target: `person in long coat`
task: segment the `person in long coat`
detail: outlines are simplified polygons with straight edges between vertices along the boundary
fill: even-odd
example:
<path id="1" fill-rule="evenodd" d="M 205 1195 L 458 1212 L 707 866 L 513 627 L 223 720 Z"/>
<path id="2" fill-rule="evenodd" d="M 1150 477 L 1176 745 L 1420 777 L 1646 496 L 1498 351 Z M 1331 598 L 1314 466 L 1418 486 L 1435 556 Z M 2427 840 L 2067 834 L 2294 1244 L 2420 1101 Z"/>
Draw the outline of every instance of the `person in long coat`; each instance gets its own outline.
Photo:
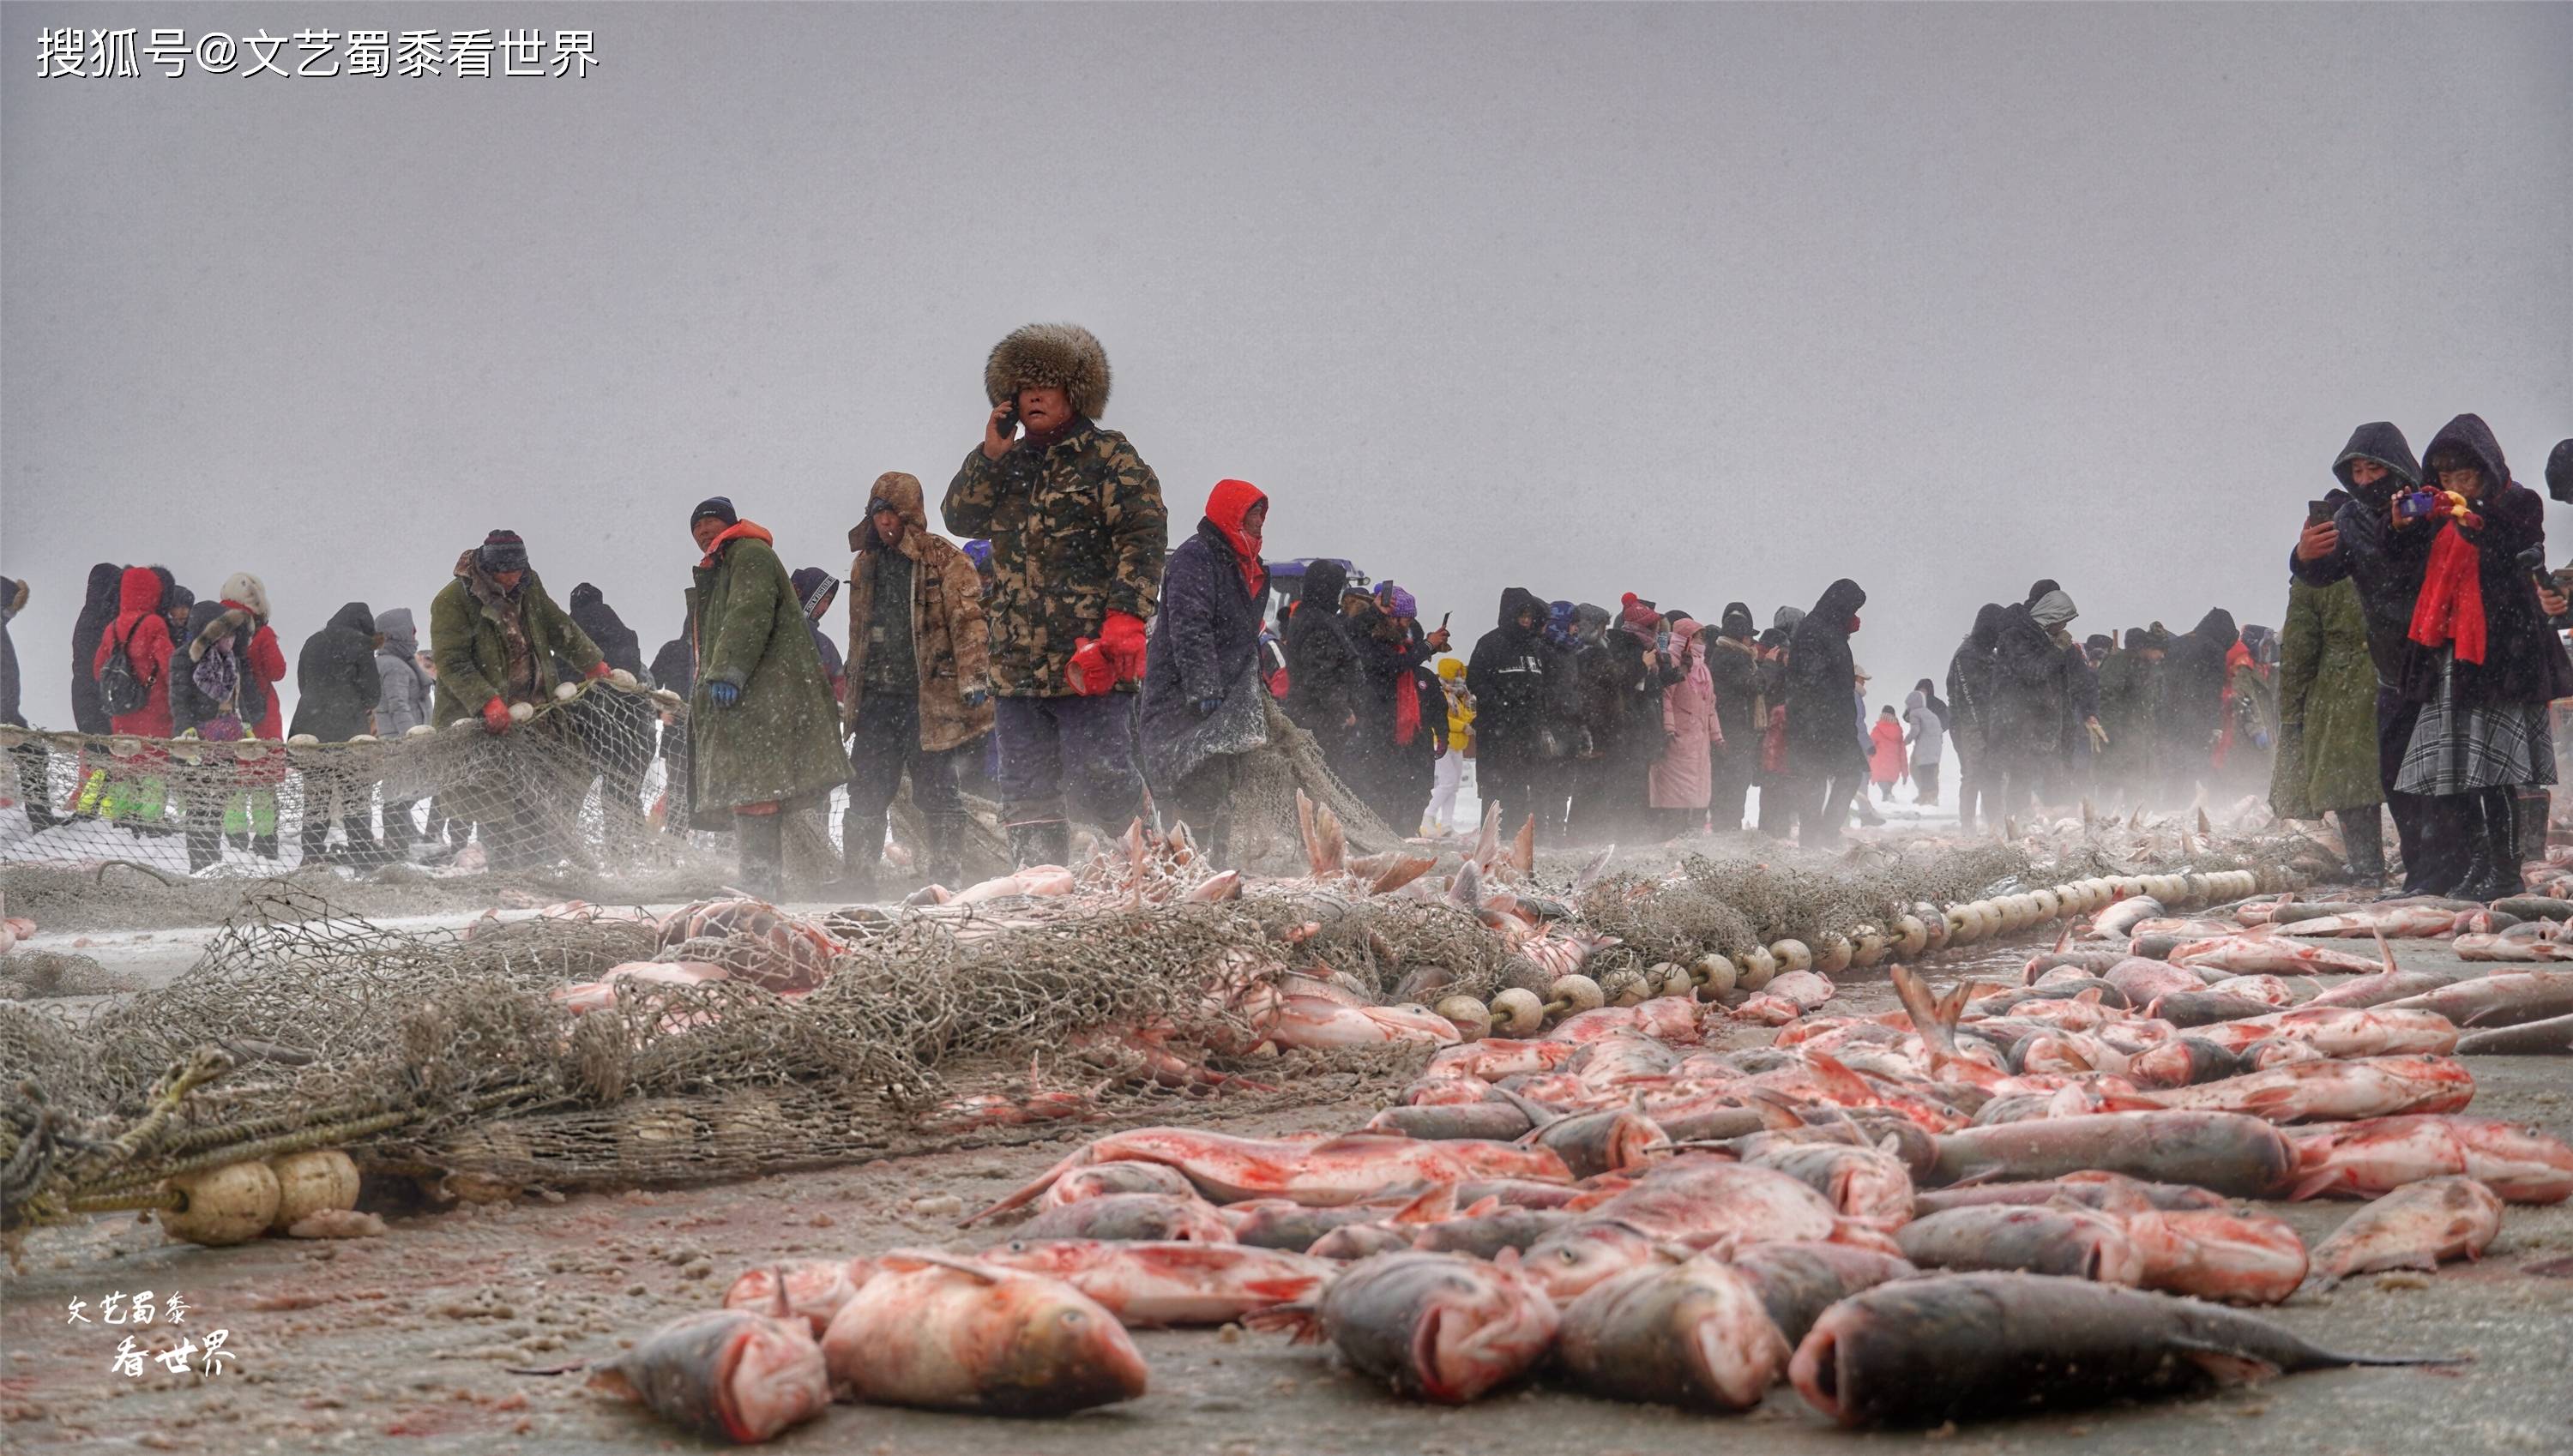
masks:
<path id="1" fill-rule="evenodd" d="M 1241 756 L 1268 743 L 1268 692 L 1260 674 L 1262 611 L 1270 581 L 1261 550 L 1270 506 L 1267 495 L 1246 480 L 1226 479 L 1214 486 L 1196 531 L 1167 556 L 1159 611 L 1151 629 L 1141 704 L 1141 728 L 1147 777 L 1168 814 L 1191 827 L 1205 853 L 1217 864 L 1232 864 L 1230 813 Z"/>
<path id="2" fill-rule="evenodd" d="M 289 732 L 334 744 L 375 732 L 374 714 L 381 692 L 374 611 L 365 602 L 349 602 L 303 644 L 297 662 L 298 699 Z M 307 760 L 300 836 L 303 859 L 319 864 L 326 849 L 333 817 L 340 821 L 352 861 L 362 864 L 380 863 L 384 856 L 373 827 L 373 779 L 361 780 L 354 774 L 354 760 L 342 756 Z"/>
<path id="3" fill-rule="evenodd" d="M 1715 692 L 1706 657 L 1702 624 L 1682 615 L 1671 620 L 1672 650 L 1682 676 L 1662 690 L 1664 748 L 1649 770 L 1648 797 L 1663 837 L 1684 836 L 1703 823 L 1713 792 L 1712 754 L 1720 738 Z M 1739 828 L 1738 810 L 1735 824 L 1718 826 L 1727 831 Z"/>
<path id="4" fill-rule="evenodd" d="M 2291 579 L 2282 637 L 2278 684 L 2279 739 L 2272 769 L 2269 802 L 2280 818 L 2317 818 L 2328 812 L 2340 827 L 2350 873 L 2361 885 L 2376 886 L 2384 875 L 2381 804 L 2383 796 L 2376 751 L 2375 673 L 2368 651 L 2366 623 L 2355 585 L 2345 578 L 2325 587 Z"/>
<path id="5" fill-rule="evenodd" d="M 704 553 L 694 569 L 689 598 L 698 666 L 691 703 L 690 806 L 698 828 L 736 831 L 744 890 L 771 902 L 783 895 L 783 812 L 837 788 L 848 772 L 840 750 L 839 719 L 806 618 L 768 530 L 738 517 L 728 500 L 715 496 L 699 505 L 690 517 L 690 533 Z"/>
<path id="6" fill-rule="evenodd" d="M 1286 708 L 1292 721 L 1313 735 L 1326 763 L 1343 782 L 1358 788 L 1363 759 L 1367 688 L 1341 600 L 1347 588 L 1347 570 L 1334 560 L 1315 560 L 1307 565 L 1285 641 L 1289 687 Z"/>
<path id="7" fill-rule="evenodd" d="M 429 655 L 433 670 L 431 722 L 440 728 L 478 717 L 486 734 L 503 737 L 518 730 L 513 709 L 523 704 L 531 711 L 552 701 L 561 666 L 595 678 L 611 671 L 599 648 L 552 597 L 530 565 L 525 543 L 515 531 L 497 528 L 459 555 L 450 578 L 430 600 Z M 476 823 L 483 851 L 494 868 L 514 869 L 557 858 L 565 848 L 555 830 L 562 817 L 523 788 L 524 775 L 501 771 L 463 775 L 439 787 L 435 811 L 457 825 Z M 518 756 L 553 779 L 573 755 L 545 747 Z M 536 718 L 529 731 L 550 735 L 563 731 L 560 722 Z M 546 785 L 568 796 L 572 786 L 564 780 Z"/>
<path id="8" fill-rule="evenodd" d="M 2003 800 L 1995 771 L 2000 766 L 1987 751 L 1996 666 L 1994 656 L 2006 608 L 1997 603 L 1986 603 L 1952 657 L 1946 683 L 1952 714 L 1950 733 L 1959 761 L 1958 788 L 1961 829 L 1970 835 L 1976 828 L 1979 808 L 1989 804 L 1996 818 Z"/>
<path id="9" fill-rule="evenodd" d="M 1798 843 L 1810 847 L 1837 845 L 1849 799 L 1866 772 L 1865 757 L 1854 719 L 1856 668 L 1849 639 L 1856 630 L 1867 593 L 1851 579 L 1833 581 L 1794 629 L 1788 647 L 1785 680 L 1785 736 L 1791 786 L 1802 826 Z"/>
<path id="10" fill-rule="evenodd" d="M 1749 790 L 1759 765 L 1761 674 L 1752 615 L 1746 603 L 1732 602 L 1725 605 L 1715 632 L 1698 638 L 1716 702 L 1717 742 L 1712 757 L 1713 780 L 1710 798 L 1710 821 L 1716 834 L 1737 833 L 1743 828 Z"/>
<path id="11" fill-rule="evenodd" d="M 1564 756 L 1573 665 L 1569 654 L 1545 639 L 1546 603 L 1525 588 L 1509 587 L 1501 592 L 1496 626 L 1478 639 L 1468 661 L 1465 681 L 1475 700 L 1478 789 L 1486 803 L 1497 806 L 1505 838 L 1521 821 L 1533 821 L 1539 843 L 1557 843 L 1562 827 L 1562 799 L 1551 794 L 1552 772 Z"/>

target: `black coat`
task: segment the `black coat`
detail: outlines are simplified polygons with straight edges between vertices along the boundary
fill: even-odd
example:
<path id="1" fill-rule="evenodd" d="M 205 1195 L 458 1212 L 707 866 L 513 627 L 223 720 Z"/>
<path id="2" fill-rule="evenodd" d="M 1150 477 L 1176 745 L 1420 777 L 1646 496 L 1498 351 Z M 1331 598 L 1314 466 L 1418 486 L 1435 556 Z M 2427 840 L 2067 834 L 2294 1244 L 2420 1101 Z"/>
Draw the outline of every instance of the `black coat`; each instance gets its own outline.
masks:
<path id="1" fill-rule="evenodd" d="M 1787 716 L 1786 735 L 1791 773 L 1814 779 L 1860 769 L 1865 761 L 1857 726 L 1854 656 L 1849 645 L 1850 624 L 1867 597 L 1856 583 L 1843 577 L 1824 590 L 1812 611 L 1796 626 L 1789 643 L 1785 682 Z"/>
<path id="2" fill-rule="evenodd" d="M 1155 784 L 1173 788 L 1210 755 L 1240 751 L 1264 740 L 1266 689 L 1259 676 L 1262 596 L 1252 593 L 1231 542 L 1212 521 L 1202 520 L 1195 534 L 1168 554 L 1162 583 L 1160 608 L 1153 623 L 1139 709 L 1146 766 Z M 1199 705 L 1213 699 L 1218 707 L 1202 714 Z"/>
<path id="3" fill-rule="evenodd" d="M 102 561 L 91 568 L 85 597 L 73 627 L 71 700 L 74 726 L 80 733 L 105 735 L 112 731 L 110 716 L 101 704 L 95 676 L 91 669 L 103 636 L 118 612 L 122 566 Z"/>
<path id="4" fill-rule="evenodd" d="M 1352 715 L 1364 720 L 1366 691 L 1356 654 L 1338 603 L 1346 583 L 1345 569 L 1330 561 L 1313 561 L 1307 566 L 1298 600 L 1287 629 L 1286 647 L 1290 686 L 1286 705 L 1290 716 L 1329 747 L 1340 746 L 1355 729 L 1344 726 Z"/>
<path id="5" fill-rule="evenodd" d="M 2392 495 L 2419 482 L 2419 468 L 2401 431 L 2388 421 L 2359 425 L 2332 467 L 2343 488 L 2325 497 L 2335 503 L 2333 519 L 2339 542 L 2333 552 L 2308 563 L 2289 553 L 2290 572 L 2298 579 L 2319 587 L 2350 578 L 2355 584 L 2367 630 L 2369 652 L 2381 687 L 2403 683 L 2410 654 L 2408 635 L 2427 553 L 2436 528 L 2418 524 L 2397 528 L 2391 522 Z M 2350 465 L 2363 458 L 2386 466 L 2390 473 L 2363 490 L 2353 484 Z"/>
<path id="6" fill-rule="evenodd" d="M 603 593 L 591 583 L 583 582 L 573 588 L 568 601 L 568 614 L 598 649 L 602 659 L 612 668 L 640 677 L 644 670 L 637 636 L 603 598 Z M 560 671 L 561 680 L 576 681 L 579 674 L 567 666 Z"/>
<path id="7" fill-rule="evenodd" d="M 26 582 L 0 577 L 0 721 L 16 726 L 25 726 L 21 711 L 21 694 L 18 659 L 7 624 L 23 606 L 29 594 Z"/>
<path id="8" fill-rule="evenodd" d="M 345 603 L 325 627 L 308 638 L 299 654 L 297 666 L 298 703 L 289 728 L 290 734 L 309 734 L 325 742 L 341 742 L 372 730 L 372 715 L 381 694 L 381 673 L 376 660 L 374 614 L 365 602 Z"/>
<path id="9" fill-rule="evenodd" d="M 2453 670 L 2454 700 L 2463 705 L 2541 704 L 2573 694 L 2573 665 L 2559 636 L 2544 620 L 2522 552 L 2536 552 L 2531 560 L 2543 560 L 2543 499 L 2511 478 L 2496 438 L 2478 415 L 2462 414 L 2442 428 L 2423 452 L 2425 461 L 2452 445 L 2480 461 L 2486 485 L 2476 508 L 2482 522 L 2478 528 L 2457 527 L 2459 534 L 2476 546 L 2486 633 L 2485 657 L 2481 665 L 2458 661 Z M 2412 644 L 2401 684 L 2407 701 L 2428 702 L 2437 690 L 2439 652 Z"/>
<path id="10" fill-rule="evenodd" d="M 2004 608 L 1994 650 L 1994 669 L 1987 703 L 1986 744 L 2008 757 L 2032 763 L 2061 754 L 2068 702 L 2066 650 L 2034 619 L 2027 605 Z"/>
<path id="11" fill-rule="evenodd" d="M 1756 761 L 1760 728 L 1753 715 L 1760 695 L 1759 664 L 1748 640 L 1720 637 L 1708 643 L 1704 655 L 1716 696 L 1716 716 L 1725 744 L 1717 753 L 1733 757 L 1750 756 L 1747 761 Z"/>
<path id="12" fill-rule="evenodd" d="M 1545 603 L 1524 588 L 1510 587 L 1501 594 L 1498 626 L 1479 638 L 1468 660 L 1466 683 L 1476 705 L 1475 730 L 1478 756 L 1523 759 L 1560 756 L 1558 733 L 1564 726 L 1572 687 L 1573 667 L 1570 653 L 1546 641 L 1543 630 L 1547 612 Z M 1536 626 L 1521 628 L 1515 618 L 1532 612 Z M 1547 752 L 1548 740 L 1554 740 L 1554 752 Z"/>
<path id="13" fill-rule="evenodd" d="M 2225 656 L 2239 637 L 2230 613 L 2218 608 L 2209 610 L 2192 631 L 2172 640 L 2160 678 L 2155 724 L 2173 755 L 2172 764 L 2204 766 L 2214 737 L 2222 722 L 2222 696 L 2229 674 Z"/>

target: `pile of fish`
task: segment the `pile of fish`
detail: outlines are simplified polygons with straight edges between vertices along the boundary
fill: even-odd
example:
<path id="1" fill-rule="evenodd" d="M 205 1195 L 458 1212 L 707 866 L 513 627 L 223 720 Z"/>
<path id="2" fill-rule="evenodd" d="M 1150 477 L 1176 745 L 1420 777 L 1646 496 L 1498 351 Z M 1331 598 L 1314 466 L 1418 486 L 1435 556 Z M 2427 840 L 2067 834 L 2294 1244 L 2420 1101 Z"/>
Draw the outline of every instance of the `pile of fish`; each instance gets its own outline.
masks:
<path id="1" fill-rule="evenodd" d="M 2140 896 L 2109 905 L 2002 988 L 1968 980 L 1938 992 L 1903 966 L 1891 971 L 1901 1011 L 1837 1015 L 1828 978 L 1808 997 L 1783 973 L 1791 1018 L 1749 1049 L 1741 1011 L 1689 995 L 1573 1011 L 1542 1036 L 1457 1041 L 1363 1129 L 1276 1138 L 1157 1126 L 1100 1135 L 966 1223 L 1022 1214 L 1007 1242 L 744 1272 L 716 1312 L 669 1325 L 595 1379 L 702 1433 L 761 1440 L 841 1399 L 1025 1415 L 1076 1410 L 1141 1395 L 1148 1373 L 1125 1328 L 1236 1323 L 1329 1344 L 1349 1367 L 1405 1398 L 1460 1404 L 1531 1378 L 1602 1396 L 1718 1412 L 1748 1410 L 1782 1383 L 1841 1425 L 1920 1424 L 2184 1391 L 2279 1372 L 2436 1359 L 2328 1352 L 2247 1311 L 2366 1272 L 2475 1257 L 2496 1237 L 2507 1205 L 2573 1198 L 2573 1146 L 2532 1128 L 2474 1115 L 2461 1024 L 2513 1031 L 2563 1016 L 2573 973 L 2434 974 L 2396 969 L 2386 938 L 2505 935 L 2568 902 L 2482 908 L 2406 901 L 2331 908 L 2255 899 L 2225 918 L 2180 922 Z M 2370 1199 L 2310 1251 L 2289 1224 L 2236 1199 Z M 2366 936 L 2374 956 L 2332 952 L 2330 939 Z"/>

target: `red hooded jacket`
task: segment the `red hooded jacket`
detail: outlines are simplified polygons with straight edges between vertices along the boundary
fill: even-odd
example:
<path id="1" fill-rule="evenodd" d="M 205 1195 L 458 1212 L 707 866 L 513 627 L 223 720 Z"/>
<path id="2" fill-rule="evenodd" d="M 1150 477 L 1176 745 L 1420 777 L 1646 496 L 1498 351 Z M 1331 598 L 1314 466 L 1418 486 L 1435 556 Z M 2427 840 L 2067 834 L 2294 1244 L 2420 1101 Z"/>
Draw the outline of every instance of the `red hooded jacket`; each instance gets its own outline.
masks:
<path id="1" fill-rule="evenodd" d="M 161 612 L 162 588 L 159 575 L 148 566 L 128 566 L 120 577 L 119 612 L 103 635 L 90 667 L 94 678 L 103 669 L 116 646 L 123 645 L 134 672 L 149 684 L 150 698 L 144 709 L 112 718 L 114 732 L 164 740 L 172 735 L 172 722 L 168 696 L 168 673 L 173 651 L 168 626 Z"/>

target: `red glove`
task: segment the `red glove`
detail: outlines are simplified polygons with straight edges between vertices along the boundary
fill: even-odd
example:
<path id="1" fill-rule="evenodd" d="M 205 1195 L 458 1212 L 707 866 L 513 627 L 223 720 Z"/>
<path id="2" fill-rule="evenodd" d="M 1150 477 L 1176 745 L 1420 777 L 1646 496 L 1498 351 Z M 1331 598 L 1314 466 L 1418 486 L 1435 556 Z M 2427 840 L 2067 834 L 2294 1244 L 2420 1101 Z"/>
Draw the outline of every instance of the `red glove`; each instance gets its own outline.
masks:
<path id="1" fill-rule="evenodd" d="M 596 680 L 607 676 L 612 669 L 603 659 L 591 667 L 584 675 L 585 680 Z"/>
<path id="2" fill-rule="evenodd" d="M 1100 639 L 1076 638 L 1076 647 L 1067 668 L 1067 681 L 1076 693 L 1085 696 L 1097 696 L 1111 692 L 1117 679 L 1106 645 Z"/>
<path id="3" fill-rule="evenodd" d="M 494 696 L 484 704 L 481 715 L 487 731 L 493 734 L 504 734 L 511 728 L 512 722 L 508 704 L 502 697 Z"/>
<path id="4" fill-rule="evenodd" d="M 1132 614 L 1112 610 L 1107 615 L 1100 639 L 1107 651 L 1121 681 L 1140 681 L 1145 675 L 1148 649 L 1147 630 L 1144 620 Z"/>

